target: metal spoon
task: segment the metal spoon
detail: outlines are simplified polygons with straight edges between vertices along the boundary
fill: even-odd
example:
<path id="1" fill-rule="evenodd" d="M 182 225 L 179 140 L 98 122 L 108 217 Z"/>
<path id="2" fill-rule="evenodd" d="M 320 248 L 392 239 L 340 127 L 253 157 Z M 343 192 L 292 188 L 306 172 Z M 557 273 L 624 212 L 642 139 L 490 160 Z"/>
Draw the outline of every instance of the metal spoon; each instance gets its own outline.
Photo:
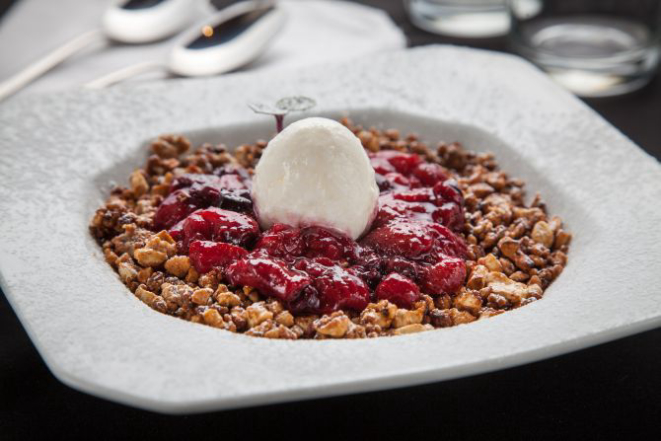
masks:
<path id="1" fill-rule="evenodd" d="M 17 92 L 28 84 L 92 43 L 101 41 L 105 38 L 118 42 L 135 44 L 153 42 L 172 35 L 179 31 L 192 20 L 195 9 L 191 0 L 124 0 L 118 2 L 106 10 L 102 17 L 102 28 L 89 31 L 69 41 L 8 79 L 0 83 L 0 101 Z"/>
<path id="2" fill-rule="evenodd" d="M 221 74 L 243 66 L 259 56 L 282 28 L 286 19 L 285 13 L 275 5 L 275 1 L 253 0 L 239 3 L 224 9 L 206 21 L 195 26 L 185 33 L 170 51 L 167 62 L 149 61 L 124 68 L 87 83 L 84 87 L 93 88 L 103 88 L 148 71 L 164 69 L 176 75 L 185 76 L 205 76 Z"/>

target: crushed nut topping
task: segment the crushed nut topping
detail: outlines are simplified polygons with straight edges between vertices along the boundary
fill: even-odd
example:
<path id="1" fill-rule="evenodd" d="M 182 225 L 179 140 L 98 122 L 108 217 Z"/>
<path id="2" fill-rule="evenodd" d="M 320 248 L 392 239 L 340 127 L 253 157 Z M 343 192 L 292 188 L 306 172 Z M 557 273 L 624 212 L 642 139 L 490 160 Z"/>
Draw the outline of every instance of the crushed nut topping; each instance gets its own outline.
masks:
<path id="1" fill-rule="evenodd" d="M 440 165 L 448 176 L 455 179 L 464 198 L 465 221 L 462 232 L 468 251 L 465 285 L 455 293 L 421 293 L 420 300 L 405 309 L 389 301 L 375 298 L 362 311 L 342 310 L 327 314 L 298 314 L 289 310 L 278 300 L 264 296 L 251 286 L 228 286 L 223 273 L 218 268 L 202 274 L 198 272 L 167 231 L 154 230 L 154 215 L 159 206 L 170 193 L 173 180 L 187 173 L 211 174 L 219 166 L 245 167 L 249 176 L 267 146 L 266 140 L 239 146 L 232 153 L 223 145 L 216 146 L 205 144 L 195 149 L 185 137 L 172 135 L 159 136 L 149 147 L 151 153 L 144 168 L 136 170 L 128 178 L 128 187 L 118 187 L 113 190 L 104 206 L 97 210 L 90 223 L 91 234 L 101 244 L 106 261 L 117 271 L 120 279 L 140 301 L 161 313 L 232 332 L 275 339 L 314 339 L 367 338 L 415 333 L 464 324 L 492 317 L 541 299 L 549 285 L 559 276 L 566 264 L 571 234 L 558 216 L 550 217 L 539 194 L 527 206 L 524 200 L 524 183 L 499 170 L 493 154 L 469 152 L 457 143 L 441 143 L 434 149 L 413 134 L 404 136 L 396 129 L 380 130 L 356 125 L 346 118 L 341 122 L 355 133 L 367 151 L 393 150 L 417 154 L 427 161 Z"/>

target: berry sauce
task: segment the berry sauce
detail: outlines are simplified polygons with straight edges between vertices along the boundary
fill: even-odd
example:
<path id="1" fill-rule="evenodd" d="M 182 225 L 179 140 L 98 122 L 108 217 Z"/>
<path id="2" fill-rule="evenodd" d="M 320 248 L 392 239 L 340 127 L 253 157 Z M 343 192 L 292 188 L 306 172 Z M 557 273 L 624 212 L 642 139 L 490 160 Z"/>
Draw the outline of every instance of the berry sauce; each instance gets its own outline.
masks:
<path id="1" fill-rule="evenodd" d="M 187 174 L 174 179 L 168 196 L 159 207 L 154 218 L 154 230 L 166 229 L 177 242 L 179 251 L 189 256 L 194 267 L 201 274 L 219 268 L 227 284 L 254 287 L 263 295 L 278 298 L 293 314 L 328 313 L 338 310 L 362 311 L 371 301 L 387 300 L 403 308 L 410 308 L 425 293 L 433 296 L 455 292 L 464 284 L 466 248 L 460 233 L 464 223 L 463 198 L 456 184 L 439 165 L 424 161 L 419 155 L 392 151 L 368 153 L 380 190 L 378 214 L 369 231 L 358 241 L 331 230 L 316 226 L 298 228 L 278 223 L 263 232 L 258 226 L 250 197 L 251 176 L 243 169 L 232 166 L 219 167 L 211 174 Z"/>

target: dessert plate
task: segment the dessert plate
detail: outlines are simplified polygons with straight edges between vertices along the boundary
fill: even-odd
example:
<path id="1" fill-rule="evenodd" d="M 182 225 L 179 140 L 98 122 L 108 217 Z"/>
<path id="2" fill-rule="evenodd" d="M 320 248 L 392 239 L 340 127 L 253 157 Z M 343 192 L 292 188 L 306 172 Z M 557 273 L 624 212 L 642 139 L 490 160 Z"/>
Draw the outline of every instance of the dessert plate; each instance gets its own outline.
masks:
<path id="1" fill-rule="evenodd" d="M 657 279 L 661 254 L 661 166 L 613 127 L 526 62 L 509 55 L 451 47 L 428 47 L 377 55 L 350 63 L 275 74 L 238 74 L 216 79 L 186 80 L 120 87 L 109 91 L 76 91 L 55 95 L 19 98 L 0 108 L 0 284 L 50 370 L 63 382 L 77 389 L 129 405 L 169 413 L 189 413 L 405 386 L 477 374 L 546 358 L 660 326 L 661 302 Z M 238 335 L 161 315 L 145 306 L 120 282 L 87 230 L 88 220 L 107 195 L 110 181 L 124 182 L 132 169 L 144 161 L 146 142 L 162 133 L 185 133 L 197 141 L 223 141 L 230 145 L 273 134 L 274 122 L 247 109 L 246 102 L 272 102 L 281 97 L 300 94 L 315 98 L 320 105 L 306 115 L 349 116 L 358 122 L 416 132 L 429 141 L 462 141 L 469 149 L 494 152 L 503 169 L 526 180 L 529 193 L 542 192 L 551 213 L 562 216 L 574 236 L 567 267 L 540 301 L 494 318 L 452 328 L 389 338 L 331 341 L 279 341 Z"/>

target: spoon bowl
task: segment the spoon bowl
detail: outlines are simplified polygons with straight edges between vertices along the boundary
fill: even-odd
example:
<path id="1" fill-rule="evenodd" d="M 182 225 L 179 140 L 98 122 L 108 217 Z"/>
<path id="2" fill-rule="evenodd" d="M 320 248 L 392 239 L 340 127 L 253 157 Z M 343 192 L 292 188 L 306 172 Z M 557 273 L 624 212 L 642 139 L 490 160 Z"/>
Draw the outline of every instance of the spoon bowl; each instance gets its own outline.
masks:
<path id="1" fill-rule="evenodd" d="M 107 37 L 115 41 L 132 44 L 140 44 L 152 42 L 164 39 L 178 32 L 193 19 L 194 9 L 191 0 L 130 0 L 117 3 L 106 10 L 102 18 L 102 28 Z"/>
<path id="2" fill-rule="evenodd" d="M 201 29 L 193 29 L 189 32 L 185 33 L 170 53 L 168 64 L 170 71 L 180 76 L 203 76 L 216 75 L 234 70 L 257 58 L 266 48 L 283 26 L 286 20 L 285 13 L 270 2 L 242 2 L 221 12 L 210 20 Z"/>

